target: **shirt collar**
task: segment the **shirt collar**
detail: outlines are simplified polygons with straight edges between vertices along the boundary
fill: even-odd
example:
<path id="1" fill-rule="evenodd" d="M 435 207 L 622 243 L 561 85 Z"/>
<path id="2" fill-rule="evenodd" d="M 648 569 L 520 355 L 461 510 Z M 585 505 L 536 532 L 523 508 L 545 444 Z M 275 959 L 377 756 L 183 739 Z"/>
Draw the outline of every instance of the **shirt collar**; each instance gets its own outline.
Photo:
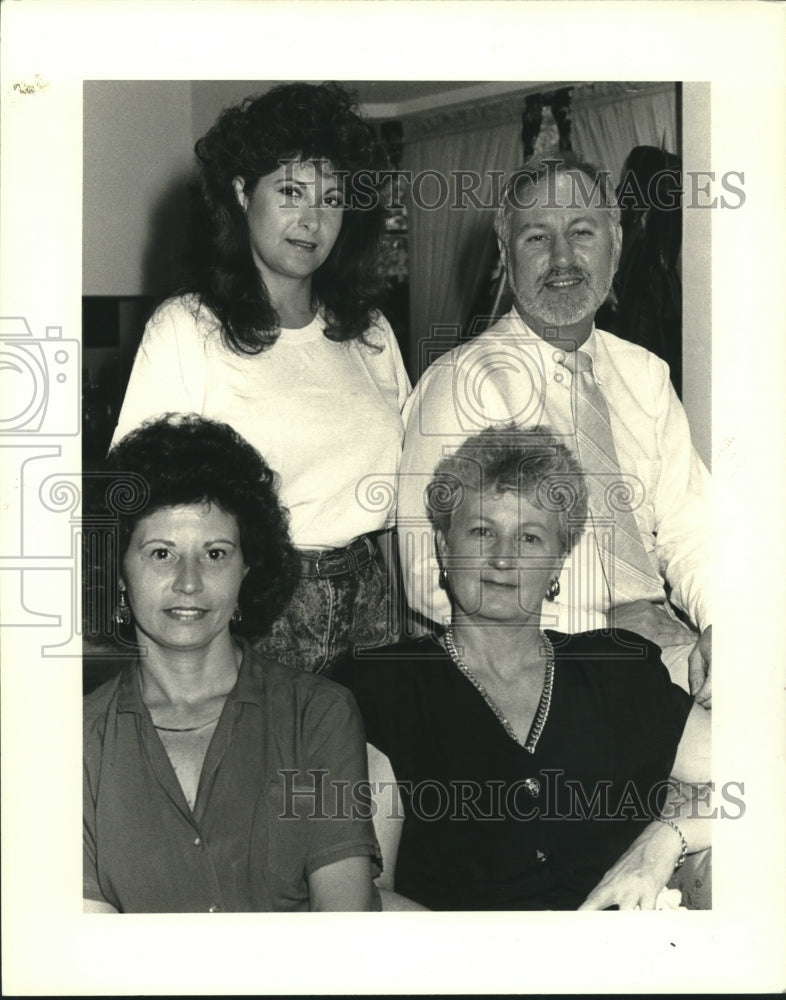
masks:
<path id="1" fill-rule="evenodd" d="M 263 700 L 263 691 L 262 686 L 259 682 L 265 672 L 263 659 L 256 652 L 248 641 L 240 636 L 236 638 L 243 652 L 236 685 L 230 695 L 234 700 L 261 705 Z"/>
<path id="2" fill-rule="evenodd" d="M 235 686 L 227 697 L 227 701 L 262 703 L 262 691 L 258 681 L 264 669 L 263 663 L 245 638 L 239 637 L 237 639 L 242 651 L 242 657 Z M 126 667 L 120 676 L 118 695 L 118 712 L 131 712 L 142 715 L 146 710 L 141 694 L 139 679 L 139 661 L 135 660 L 133 664 Z"/>
<path id="3" fill-rule="evenodd" d="M 590 356 L 591 366 L 590 370 L 595 381 L 598 385 L 602 385 L 603 383 L 598 371 L 598 357 L 599 353 L 598 348 L 597 329 L 593 324 L 593 328 L 587 340 L 579 350 Z"/>
<path id="4" fill-rule="evenodd" d="M 133 712 L 137 714 L 143 714 L 145 709 L 142 699 L 138 676 L 138 659 L 123 669 L 119 682 L 117 708 L 118 712 Z"/>
<path id="5" fill-rule="evenodd" d="M 526 347 L 537 351 L 542 360 L 547 381 L 553 381 L 555 374 L 559 373 L 561 378 L 556 381 L 561 381 L 565 370 L 561 363 L 565 356 L 565 352 L 559 348 L 555 348 L 533 331 L 514 307 L 503 319 L 511 331 L 516 334 L 517 339 L 521 338 L 526 341 Z M 592 364 L 591 370 L 594 379 L 598 385 L 602 385 L 602 380 L 598 373 L 597 358 L 598 352 L 597 329 L 594 325 L 590 335 L 580 349 L 590 356 Z"/>

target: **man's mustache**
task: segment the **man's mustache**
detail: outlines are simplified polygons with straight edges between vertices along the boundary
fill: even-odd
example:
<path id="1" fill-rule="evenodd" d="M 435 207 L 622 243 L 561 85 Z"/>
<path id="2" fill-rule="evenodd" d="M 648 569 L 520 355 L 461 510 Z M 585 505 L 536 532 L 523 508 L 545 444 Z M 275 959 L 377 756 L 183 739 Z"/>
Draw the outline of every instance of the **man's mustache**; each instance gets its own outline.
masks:
<path id="1" fill-rule="evenodd" d="M 552 281 L 575 277 L 587 281 L 589 277 L 585 271 L 575 265 L 564 269 L 554 268 L 550 269 L 547 273 L 541 280 L 541 284 L 545 285 Z"/>

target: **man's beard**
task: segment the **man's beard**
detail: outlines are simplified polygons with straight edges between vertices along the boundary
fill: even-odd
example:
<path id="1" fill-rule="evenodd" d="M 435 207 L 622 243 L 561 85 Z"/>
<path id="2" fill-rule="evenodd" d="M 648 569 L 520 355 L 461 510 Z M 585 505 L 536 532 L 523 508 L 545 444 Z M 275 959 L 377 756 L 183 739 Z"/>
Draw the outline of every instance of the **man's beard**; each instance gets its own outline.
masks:
<path id="1" fill-rule="evenodd" d="M 610 265 L 605 282 L 598 278 L 592 283 L 589 274 L 580 268 L 570 268 L 562 270 L 553 269 L 549 271 L 530 294 L 525 296 L 519 293 L 512 281 L 515 299 L 520 311 L 537 319 L 543 324 L 556 327 L 562 327 L 574 324 L 589 316 L 594 316 L 601 304 L 605 301 L 612 284 L 613 272 Z M 568 278 L 573 276 L 582 277 L 583 283 L 561 292 L 547 289 L 546 282 L 560 278 Z"/>

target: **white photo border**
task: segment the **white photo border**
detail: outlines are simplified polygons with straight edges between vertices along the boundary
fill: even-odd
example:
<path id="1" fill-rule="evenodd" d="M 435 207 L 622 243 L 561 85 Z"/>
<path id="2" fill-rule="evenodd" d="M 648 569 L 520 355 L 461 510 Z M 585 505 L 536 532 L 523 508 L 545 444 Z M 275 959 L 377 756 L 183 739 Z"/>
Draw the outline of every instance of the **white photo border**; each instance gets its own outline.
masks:
<path id="1" fill-rule="evenodd" d="M 715 824 L 713 911 L 618 914 L 502 913 L 498 914 L 250 915 L 84 916 L 81 912 L 81 661 L 67 648 L 64 656 L 40 656 L 45 617 L 70 614 L 78 520 L 69 516 L 69 488 L 48 482 L 48 500 L 22 492 L 22 473 L 45 461 L 65 483 L 80 471 L 80 455 L 69 395 L 57 420 L 34 435 L 8 437 L 0 443 L 4 479 L 1 569 L 2 626 L 3 990 L 8 995 L 238 994 L 773 992 L 783 990 L 784 899 L 784 658 L 774 630 L 784 608 L 783 462 L 784 276 L 784 10 L 782 6 L 719 1 L 643 4 L 632 2 L 366 2 L 359 0 L 126 2 L 23 0 L 3 5 L 2 67 L 1 316 L 24 317 L 46 363 L 61 338 L 70 379 L 81 325 L 82 89 L 84 79 L 241 79 L 694 80 L 712 84 L 711 169 L 744 171 L 746 202 L 740 210 L 712 215 L 713 413 L 716 563 L 715 772 L 745 784 L 746 813 L 740 821 Z M 70 528 L 55 533 L 41 510 L 64 514 Z"/>

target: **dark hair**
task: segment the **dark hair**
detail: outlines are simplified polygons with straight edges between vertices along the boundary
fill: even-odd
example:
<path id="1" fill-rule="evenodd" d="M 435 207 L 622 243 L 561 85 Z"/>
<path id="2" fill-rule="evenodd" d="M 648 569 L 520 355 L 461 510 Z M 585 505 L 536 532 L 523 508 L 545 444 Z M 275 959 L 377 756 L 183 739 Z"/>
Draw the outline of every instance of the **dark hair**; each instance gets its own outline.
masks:
<path id="1" fill-rule="evenodd" d="M 563 553 L 569 552 L 578 539 L 587 516 L 587 489 L 582 469 L 570 450 L 545 426 L 522 428 L 512 423 L 498 427 L 489 427 L 464 441 L 457 451 L 441 460 L 426 490 L 426 509 L 432 524 L 444 534 L 448 533 L 453 515 L 460 506 L 466 492 L 514 492 L 526 496 L 542 509 L 559 513 L 559 537 Z"/>
<path id="2" fill-rule="evenodd" d="M 127 435 L 110 451 L 100 472 L 88 474 L 83 481 L 83 518 L 85 539 L 101 524 L 113 534 L 114 543 L 106 547 L 85 543 L 85 634 L 107 638 L 113 634 L 111 616 L 117 600 L 120 568 L 136 523 L 162 508 L 211 502 L 237 519 L 243 560 L 249 568 L 238 595 L 243 622 L 231 627 L 245 635 L 263 635 L 287 606 L 299 578 L 299 558 L 289 538 L 287 511 L 279 504 L 275 486 L 276 476 L 257 451 L 228 425 L 190 414 L 170 414 L 148 421 Z M 121 642 L 132 634 L 120 635 Z"/>
<path id="3" fill-rule="evenodd" d="M 495 231 L 501 242 L 506 245 L 509 236 L 511 212 L 518 210 L 525 210 L 520 201 L 520 197 L 527 186 L 535 186 L 548 177 L 558 173 L 583 174 L 592 183 L 587 194 L 594 198 L 596 189 L 600 196 L 599 206 L 608 209 L 609 227 L 613 235 L 619 232 L 620 215 L 609 171 L 583 159 L 578 153 L 555 151 L 534 155 L 510 175 L 504 187 L 495 223 Z"/>
<path id="4" fill-rule="evenodd" d="M 379 193 L 382 172 L 387 165 L 386 156 L 371 127 L 358 116 L 349 94 L 336 84 L 283 84 L 223 111 L 212 128 L 196 143 L 195 150 L 201 169 L 202 206 L 206 227 L 200 242 L 205 243 L 193 289 L 220 320 L 225 345 L 236 352 L 256 354 L 275 343 L 280 321 L 253 261 L 246 218 L 237 201 L 232 179 L 242 177 L 249 196 L 260 178 L 279 169 L 284 161 L 328 161 L 334 170 L 344 175 L 344 206 L 340 233 L 328 258 L 313 275 L 313 289 L 324 310 L 326 321 L 325 336 L 337 341 L 360 339 L 372 323 L 381 287 L 377 271 L 377 259 L 386 210 Z"/>

